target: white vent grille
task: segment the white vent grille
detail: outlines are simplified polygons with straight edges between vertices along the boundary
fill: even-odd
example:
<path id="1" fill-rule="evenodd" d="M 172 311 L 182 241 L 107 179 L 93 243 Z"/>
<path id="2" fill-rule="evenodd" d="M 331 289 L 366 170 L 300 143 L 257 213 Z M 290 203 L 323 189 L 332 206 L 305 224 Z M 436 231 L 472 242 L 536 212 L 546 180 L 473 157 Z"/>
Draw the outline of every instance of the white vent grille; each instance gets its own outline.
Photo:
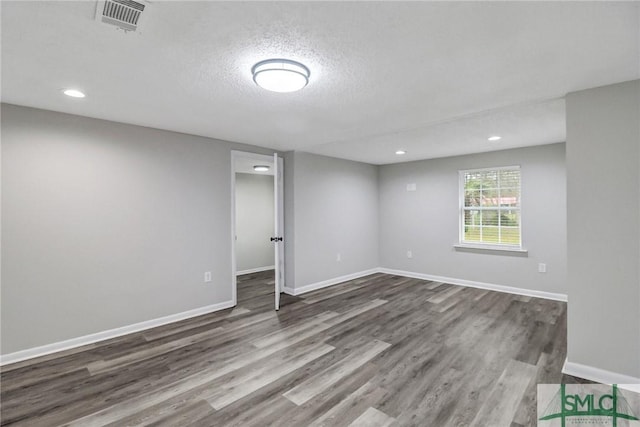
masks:
<path id="1" fill-rule="evenodd" d="M 126 31 L 138 31 L 143 12 L 146 6 L 146 3 L 130 0 L 105 0 L 103 1 L 98 1 L 96 12 L 96 19 L 106 24 L 114 25 Z"/>

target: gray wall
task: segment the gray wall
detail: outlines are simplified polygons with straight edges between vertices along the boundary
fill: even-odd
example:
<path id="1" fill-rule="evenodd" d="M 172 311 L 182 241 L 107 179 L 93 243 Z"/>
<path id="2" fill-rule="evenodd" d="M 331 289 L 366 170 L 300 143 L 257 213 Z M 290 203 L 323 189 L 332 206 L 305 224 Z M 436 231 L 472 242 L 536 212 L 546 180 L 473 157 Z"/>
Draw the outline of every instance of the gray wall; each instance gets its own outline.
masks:
<path id="1" fill-rule="evenodd" d="M 285 236 L 287 287 L 300 287 L 379 266 L 389 268 L 558 293 L 569 293 L 569 361 L 640 377 L 640 131 L 638 127 L 640 83 L 634 82 L 570 94 L 567 98 L 568 120 L 567 171 L 565 176 L 564 144 L 559 144 L 378 167 L 305 153 L 285 153 Z M 165 316 L 231 299 L 230 242 L 230 150 L 235 149 L 267 154 L 272 151 L 199 137 L 2 104 L 2 354 Z M 458 241 L 458 169 L 513 165 L 522 166 L 523 192 L 523 242 L 529 257 L 457 252 L 451 246 Z M 203 284 L 203 271 L 213 271 L 213 283 Z M 537 262 L 547 262 L 548 273 L 537 273 Z M 406 192 L 406 183 L 417 183 L 417 192 Z M 568 217 L 565 202 L 565 178 L 568 182 Z M 407 249 L 413 250 L 414 259 L 406 259 Z M 567 281 L 567 224 L 569 276 Z"/>
<path id="2" fill-rule="evenodd" d="M 379 173 L 380 197 L 380 259 L 382 267 L 412 272 L 555 293 L 566 293 L 566 204 L 564 143 L 544 146 L 381 166 Z M 459 241 L 459 191 L 458 170 L 513 165 L 521 165 L 522 195 L 522 246 L 529 251 L 528 257 L 512 256 L 501 253 L 476 253 L 457 251 L 452 247 Z M 547 263 L 547 273 L 538 273 L 538 263 Z M 416 191 L 408 192 L 405 186 L 411 182 L 417 185 Z M 407 258 L 407 250 L 413 251 L 413 259 Z"/>
<path id="3" fill-rule="evenodd" d="M 287 251 L 295 251 L 295 258 L 287 258 L 287 287 L 297 288 L 342 276 L 378 267 L 378 207 L 377 166 L 306 153 L 296 152 L 285 155 L 289 175 L 285 176 L 286 196 L 285 220 L 289 222 L 287 230 L 291 232 L 290 225 L 295 224 L 293 236 L 287 236 Z M 341 261 L 337 261 L 338 252 L 341 256 Z"/>
<path id="4" fill-rule="evenodd" d="M 572 93 L 567 96 L 567 163 L 568 185 L 568 256 L 569 274 L 568 361 L 574 362 L 640 378 L 640 172 L 640 80 Z"/>
<path id="5" fill-rule="evenodd" d="M 270 266 L 274 266 L 274 244 L 269 240 L 274 234 L 274 177 L 270 175 L 262 175 L 243 173 L 236 173 L 236 180 L 235 184 L 236 196 L 236 271 L 241 271 Z"/>
<path id="6" fill-rule="evenodd" d="M 267 154 L 272 151 L 199 137 L 2 104 L 2 354 L 9 353 L 231 300 L 230 150 L 237 149 Z M 203 283 L 204 271 L 213 271 L 213 283 Z"/>

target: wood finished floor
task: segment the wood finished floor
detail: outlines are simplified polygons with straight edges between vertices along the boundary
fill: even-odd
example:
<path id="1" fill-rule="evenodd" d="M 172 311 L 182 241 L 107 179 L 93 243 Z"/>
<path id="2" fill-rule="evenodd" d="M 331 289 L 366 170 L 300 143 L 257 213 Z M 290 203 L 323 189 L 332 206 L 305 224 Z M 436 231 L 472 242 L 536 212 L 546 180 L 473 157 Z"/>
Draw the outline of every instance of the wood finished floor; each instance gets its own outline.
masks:
<path id="1" fill-rule="evenodd" d="M 281 311 L 273 312 L 273 271 L 240 276 L 237 307 L 50 356 L 6 366 L 1 370 L 1 425 L 46 426 L 117 426 L 140 425 L 169 426 L 456 426 L 518 427 L 535 425 L 536 383 L 574 382 L 578 379 L 560 374 L 566 351 L 566 307 L 563 303 L 382 274 L 376 274 L 298 297 L 283 295 Z"/>

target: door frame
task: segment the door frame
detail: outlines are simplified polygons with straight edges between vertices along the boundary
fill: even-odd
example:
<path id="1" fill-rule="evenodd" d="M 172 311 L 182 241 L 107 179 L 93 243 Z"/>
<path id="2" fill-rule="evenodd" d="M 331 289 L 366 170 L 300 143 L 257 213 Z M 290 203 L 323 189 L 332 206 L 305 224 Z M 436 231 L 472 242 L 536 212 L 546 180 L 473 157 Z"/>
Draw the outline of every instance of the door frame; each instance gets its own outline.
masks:
<path id="1" fill-rule="evenodd" d="M 239 158 L 247 158 L 261 162 L 265 162 L 271 165 L 274 161 L 273 154 L 267 155 L 236 150 L 231 150 L 231 237 L 231 261 L 232 283 L 232 298 L 233 306 L 237 305 L 237 274 L 236 249 L 236 172 L 235 161 Z M 283 219 L 284 213 L 280 211 L 280 214 Z"/>

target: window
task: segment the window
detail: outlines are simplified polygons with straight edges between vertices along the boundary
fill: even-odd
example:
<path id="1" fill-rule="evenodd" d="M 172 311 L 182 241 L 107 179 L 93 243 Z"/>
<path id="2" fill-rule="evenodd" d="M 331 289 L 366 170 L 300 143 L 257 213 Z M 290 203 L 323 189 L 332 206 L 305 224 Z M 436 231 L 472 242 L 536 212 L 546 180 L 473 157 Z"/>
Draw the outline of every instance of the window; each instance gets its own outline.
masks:
<path id="1" fill-rule="evenodd" d="M 460 171 L 460 244 L 521 247 L 520 176 L 520 167 L 508 167 Z"/>

